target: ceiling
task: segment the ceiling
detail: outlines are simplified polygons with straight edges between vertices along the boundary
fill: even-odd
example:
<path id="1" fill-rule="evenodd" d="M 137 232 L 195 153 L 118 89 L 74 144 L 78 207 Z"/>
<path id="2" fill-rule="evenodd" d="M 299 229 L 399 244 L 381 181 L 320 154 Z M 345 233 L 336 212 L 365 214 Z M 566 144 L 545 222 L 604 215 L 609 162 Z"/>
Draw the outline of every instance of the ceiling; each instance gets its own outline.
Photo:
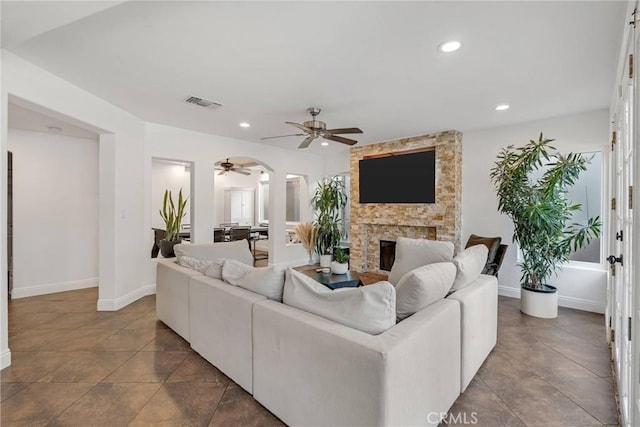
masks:
<path id="1" fill-rule="evenodd" d="M 267 136 L 298 133 L 284 121 L 302 122 L 308 119 L 305 109 L 313 105 L 323 109 L 319 117 L 330 128 L 359 126 L 365 134 L 353 136 L 363 144 L 451 129 L 467 131 L 609 107 L 627 3 L 610 1 L 532 2 L 186 2 L 157 1 L 100 3 L 94 10 L 77 10 L 77 2 L 45 2 L 69 13 L 55 23 L 28 3 L 2 1 L 3 44 L 7 49 L 147 121 L 171 125 L 256 142 Z M 192 95 L 223 103 L 223 108 L 208 110 L 184 103 Z M 453 39 L 462 41 L 462 49 L 446 55 L 435 49 L 441 42 Z M 263 143 L 295 149 L 303 137 L 270 140 Z M 309 150 L 320 152 L 348 148 L 335 142 L 324 148 L 316 140 Z M 16 23 L 32 19 L 28 35 Z M 495 111 L 496 104 L 509 103 L 512 109 L 502 112 Z M 241 121 L 250 122 L 251 128 L 238 127 Z"/>
<path id="2" fill-rule="evenodd" d="M 100 139 L 97 133 L 81 128 L 70 123 L 10 102 L 8 108 L 8 127 L 10 128 L 26 130 L 81 138 L 90 139 L 96 141 Z"/>

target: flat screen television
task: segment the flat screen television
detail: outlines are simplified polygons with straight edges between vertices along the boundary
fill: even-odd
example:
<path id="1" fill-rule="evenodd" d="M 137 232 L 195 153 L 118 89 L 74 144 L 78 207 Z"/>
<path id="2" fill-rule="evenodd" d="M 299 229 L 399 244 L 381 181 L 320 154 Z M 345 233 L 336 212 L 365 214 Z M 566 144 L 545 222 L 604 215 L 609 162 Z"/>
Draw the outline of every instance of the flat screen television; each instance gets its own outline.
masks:
<path id="1" fill-rule="evenodd" d="M 425 151 L 364 159 L 359 161 L 359 203 L 435 203 L 435 150 Z"/>

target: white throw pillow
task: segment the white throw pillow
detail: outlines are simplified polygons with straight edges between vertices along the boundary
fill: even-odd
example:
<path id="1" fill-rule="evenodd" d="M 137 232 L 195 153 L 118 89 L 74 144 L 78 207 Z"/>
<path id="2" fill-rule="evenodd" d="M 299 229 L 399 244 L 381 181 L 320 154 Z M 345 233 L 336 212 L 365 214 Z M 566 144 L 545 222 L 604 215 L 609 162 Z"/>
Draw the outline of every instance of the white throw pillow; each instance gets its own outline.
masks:
<path id="1" fill-rule="evenodd" d="M 177 257 L 177 261 L 180 266 L 192 269 L 197 271 L 203 273 L 209 268 L 213 261 L 202 261 L 191 257 L 185 256 Z"/>
<path id="2" fill-rule="evenodd" d="M 380 282 L 371 285 L 354 288 L 341 288 L 332 290 L 302 273 L 289 268 L 287 272 L 284 290 L 283 301 L 286 304 L 335 322 L 370 334 L 379 334 L 394 326 L 396 322 L 395 302 L 396 298 L 394 286 L 387 282 Z"/>
<path id="3" fill-rule="evenodd" d="M 454 258 L 453 262 L 457 269 L 456 277 L 451 290 L 456 291 L 461 289 L 467 286 L 477 279 L 481 273 L 486 263 L 488 254 L 488 248 L 484 245 L 475 245 L 466 249 Z"/>
<path id="4" fill-rule="evenodd" d="M 223 258 L 228 259 L 234 259 L 249 265 L 253 265 L 253 257 L 246 240 L 239 241 L 199 244 L 179 244 L 174 247 L 174 252 L 178 258 L 185 256 L 204 261 L 211 261 Z"/>
<path id="5" fill-rule="evenodd" d="M 203 274 L 207 276 L 212 278 L 221 280 L 222 278 L 222 270 L 225 260 L 226 259 L 217 259 L 219 260 L 212 261 L 208 267 L 204 272 Z"/>
<path id="6" fill-rule="evenodd" d="M 454 251 L 454 245 L 450 242 L 429 240 L 427 239 L 415 239 L 399 237 L 396 242 L 396 247 L 395 260 L 390 272 L 388 280 L 392 284 L 397 285 L 400 279 L 407 273 L 418 267 L 429 264 L 440 262 L 447 262 L 452 260 Z"/>
<path id="7" fill-rule="evenodd" d="M 456 276 L 456 268 L 452 262 L 442 262 L 425 265 L 417 268 L 404 275 L 400 280 L 396 286 L 396 314 L 399 321 L 408 317 L 439 300 L 443 299 L 451 288 Z"/>
<path id="8" fill-rule="evenodd" d="M 282 301 L 285 272 L 283 267 L 274 266 L 258 268 L 247 265 L 235 260 L 226 259 L 222 268 L 222 279 L 232 285 L 240 287 L 264 296 L 270 299 L 278 301 Z"/>

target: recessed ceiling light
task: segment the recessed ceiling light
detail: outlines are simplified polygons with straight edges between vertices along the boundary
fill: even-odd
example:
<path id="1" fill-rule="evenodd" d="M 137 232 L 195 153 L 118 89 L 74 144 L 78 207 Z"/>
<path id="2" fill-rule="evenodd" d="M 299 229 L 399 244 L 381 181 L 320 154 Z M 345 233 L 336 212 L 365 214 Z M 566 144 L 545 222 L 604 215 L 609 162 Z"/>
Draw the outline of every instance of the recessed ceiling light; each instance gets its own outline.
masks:
<path id="1" fill-rule="evenodd" d="M 239 123 L 239 126 L 245 128 L 249 128 L 250 126 L 251 125 L 247 122 L 243 122 Z"/>
<path id="2" fill-rule="evenodd" d="M 323 146 L 327 146 L 330 144 L 326 141 L 322 141 L 321 144 Z"/>
<path id="3" fill-rule="evenodd" d="M 451 41 L 446 41 L 442 43 L 437 47 L 440 52 L 447 53 L 453 52 L 457 50 L 461 47 L 461 43 L 457 41 L 453 40 Z"/>
<path id="4" fill-rule="evenodd" d="M 504 111 L 509 109 L 511 107 L 507 104 L 500 104 L 495 107 L 495 110 L 500 111 Z"/>

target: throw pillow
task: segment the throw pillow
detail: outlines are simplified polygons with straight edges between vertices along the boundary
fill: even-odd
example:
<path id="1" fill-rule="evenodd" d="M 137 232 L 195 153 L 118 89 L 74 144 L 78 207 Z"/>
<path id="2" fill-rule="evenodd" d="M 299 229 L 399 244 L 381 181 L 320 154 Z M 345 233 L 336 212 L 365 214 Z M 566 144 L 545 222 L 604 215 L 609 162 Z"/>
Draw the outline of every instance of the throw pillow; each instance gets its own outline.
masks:
<path id="1" fill-rule="evenodd" d="M 451 289 L 453 291 L 459 290 L 467 286 L 477 279 L 483 270 L 487 258 L 488 250 L 485 245 L 476 245 L 468 248 L 456 256 L 453 260 L 454 265 L 456 266 L 457 272 L 455 280 Z"/>
<path id="2" fill-rule="evenodd" d="M 398 281 L 408 272 L 418 267 L 428 264 L 452 261 L 454 250 L 454 243 L 442 241 L 436 241 L 425 239 L 415 239 L 399 237 L 396 243 L 396 249 L 395 260 L 390 272 L 388 280 L 392 284 L 397 285 Z"/>
<path id="3" fill-rule="evenodd" d="M 209 267 L 212 263 L 212 261 L 202 261 L 191 257 L 185 256 L 177 257 L 177 261 L 180 266 L 192 269 L 197 271 L 203 274 Z"/>
<path id="4" fill-rule="evenodd" d="M 494 263 L 501 241 L 501 237 L 484 237 L 473 234 L 471 234 L 468 240 L 465 248 L 468 248 L 472 246 L 482 244 L 486 246 L 488 250 L 488 254 L 486 264 Z"/>
<path id="5" fill-rule="evenodd" d="M 288 305 L 338 323 L 373 335 L 380 334 L 396 324 L 396 296 L 394 287 L 389 282 L 380 282 L 371 285 L 355 288 L 341 288 L 333 290 L 299 272 L 289 268 L 287 271 L 283 298 L 283 302 Z"/>
<path id="6" fill-rule="evenodd" d="M 226 259 L 217 259 L 219 260 L 212 261 L 208 267 L 204 272 L 203 274 L 209 277 L 216 279 L 222 280 L 222 270 L 225 260 Z"/>
<path id="7" fill-rule="evenodd" d="M 264 296 L 270 299 L 278 301 L 282 301 L 285 271 L 284 268 L 275 266 L 258 268 L 250 266 L 238 261 L 226 259 L 222 267 L 222 279 L 232 285 L 240 287 Z"/>
<path id="8" fill-rule="evenodd" d="M 404 275 L 400 280 L 396 286 L 396 314 L 399 321 L 408 317 L 439 300 L 443 299 L 451 288 L 456 276 L 456 268 L 452 262 L 442 262 L 422 266 L 415 269 Z"/>
<path id="9" fill-rule="evenodd" d="M 177 257 L 187 256 L 193 258 L 204 261 L 210 261 L 223 258 L 228 259 L 234 259 L 242 262 L 248 265 L 253 265 L 253 257 L 246 240 L 239 241 L 199 244 L 179 244 L 174 247 L 174 251 Z"/>

